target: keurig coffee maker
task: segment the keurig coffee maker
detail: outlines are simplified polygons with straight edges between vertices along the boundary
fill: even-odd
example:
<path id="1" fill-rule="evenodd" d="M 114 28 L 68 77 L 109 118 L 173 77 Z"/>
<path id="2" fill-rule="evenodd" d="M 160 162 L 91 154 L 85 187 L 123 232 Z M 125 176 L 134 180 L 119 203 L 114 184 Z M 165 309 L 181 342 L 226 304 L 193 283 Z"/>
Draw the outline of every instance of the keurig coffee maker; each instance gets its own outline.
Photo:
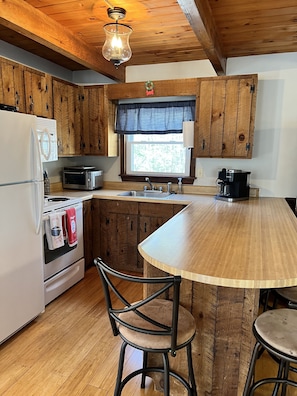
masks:
<path id="1" fill-rule="evenodd" d="M 247 172 L 240 170 L 230 169 L 226 170 L 225 168 L 218 172 L 218 178 L 217 183 L 219 187 L 219 191 L 217 195 L 216 194 L 216 199 L 229 201 L 230 202 L 249 199 L 249 176 L 251 172 Z"/>

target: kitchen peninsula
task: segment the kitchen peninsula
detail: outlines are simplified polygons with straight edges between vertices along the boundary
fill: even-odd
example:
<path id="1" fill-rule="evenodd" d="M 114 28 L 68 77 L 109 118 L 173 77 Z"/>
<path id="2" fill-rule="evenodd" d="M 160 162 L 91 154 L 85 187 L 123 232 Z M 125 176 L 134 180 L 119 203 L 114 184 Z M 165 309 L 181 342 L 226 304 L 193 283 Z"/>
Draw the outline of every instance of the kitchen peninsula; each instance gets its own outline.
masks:
<path id="1" fill-rule="evenodd" d="M 297 219 L 283 198 L 254 198 L 246 201 L 232 202 L 216 201 L 212 196 L 198 196 L 194 202 L 167 222 L 139 245 L 139 250 L 145 261 L 145 276 L 161 276 L 164 272 L 182 275 L 181 304 L 191 310 L 196 319 L 197 333 L 193 346 L 194 366 L 199 393 L 204 395 L 219 396 L 238 396 L 242 394 L 254 341 L 252 333 L 252 323 L 258 313 L 260 288 L 271 288 L 297 285 Z M 184 355 L 171 360 L 176 369 L 182 370 Z"/>

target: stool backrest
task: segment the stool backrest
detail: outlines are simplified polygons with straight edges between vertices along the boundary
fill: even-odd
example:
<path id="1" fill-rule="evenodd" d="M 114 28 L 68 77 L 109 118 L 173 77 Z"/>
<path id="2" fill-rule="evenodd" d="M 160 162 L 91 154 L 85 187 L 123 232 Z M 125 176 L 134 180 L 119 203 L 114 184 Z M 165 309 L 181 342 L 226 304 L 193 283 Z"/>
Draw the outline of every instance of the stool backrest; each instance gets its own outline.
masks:
<path id="1" fill-rule="evenodd" d="M 171 336 L 171 348 L 170 352 L 174 357 L 176 348 L 180 289 L 181 277 L 172 275 L 164 277 L 147 278 L 125 274 L 115 270 L 108 266 L 102 259 L 98 257 L 94 261 L 98 271 L 103 286 L 106 304 L 113 333 L 116 337 L 119 333 L 119 325 L 124 326 L 137 332 L 159 336 Z M 160 321 L 150 318 L 148 314 L 144 315 L 141 311 L 141 307 L 159 297 L 172 300 L 172 308 L 171 323 L 163 324 L 160 317 Z M 139 301 L 129 301 L 128 293 L 125 293 L 131 283 L 137 283 L 155 285 L 153 293 Z M 133 312 L 149 324 L 148 328 L 144 327 L 136 327 L 125 321 L 125 313 Z M 127 282 L 127 287 L 122 287 L 120 292 L 117 286 L 119 279 L 123 281 Z"/>

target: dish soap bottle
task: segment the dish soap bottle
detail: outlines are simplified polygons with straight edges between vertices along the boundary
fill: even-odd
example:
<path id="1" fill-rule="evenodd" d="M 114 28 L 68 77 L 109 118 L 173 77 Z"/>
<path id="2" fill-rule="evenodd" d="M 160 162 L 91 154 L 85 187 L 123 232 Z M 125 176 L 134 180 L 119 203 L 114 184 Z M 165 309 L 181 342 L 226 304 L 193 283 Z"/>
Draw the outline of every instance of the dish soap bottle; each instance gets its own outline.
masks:
<path id="1" fill-rule="evenodd" d="M 183 193 L 182 188 L 182 179 L 180 176 L 178 179 L 178 194 L 182 194 Z"/>

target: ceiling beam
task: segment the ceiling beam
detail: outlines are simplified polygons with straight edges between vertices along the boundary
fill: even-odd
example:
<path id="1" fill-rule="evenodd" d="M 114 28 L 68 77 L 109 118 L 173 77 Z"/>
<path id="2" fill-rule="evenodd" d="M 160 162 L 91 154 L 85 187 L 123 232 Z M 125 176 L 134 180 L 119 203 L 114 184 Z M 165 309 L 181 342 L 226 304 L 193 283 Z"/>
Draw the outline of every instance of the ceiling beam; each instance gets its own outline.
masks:
<path id="1" fill-rule="evenodd" d="M 125 82 L 125 69 L 122 65 L 119 69 L 115 69 L 113 65 L 104 59 L 100 52 L 89 45 L 80 38 L 76 36 L 70 31 L 37 9 L 31 6 L 26 2 L 22 0 L 0 0 L 0 20 L 2 25 L 21 34 L 70 59 L 84 66 L 89 69 L 93 70 L 117 81 Z"/>
<path id="2" fill-rule="evenodd" d="M 181 8 L 189 22 L 204 51 L 212 65 L 218 75 L 226 75 L 226 59 L 223 55 L 218 37 L 219 37 L 208 1 L 202 0 L 177 0 Z"/>

